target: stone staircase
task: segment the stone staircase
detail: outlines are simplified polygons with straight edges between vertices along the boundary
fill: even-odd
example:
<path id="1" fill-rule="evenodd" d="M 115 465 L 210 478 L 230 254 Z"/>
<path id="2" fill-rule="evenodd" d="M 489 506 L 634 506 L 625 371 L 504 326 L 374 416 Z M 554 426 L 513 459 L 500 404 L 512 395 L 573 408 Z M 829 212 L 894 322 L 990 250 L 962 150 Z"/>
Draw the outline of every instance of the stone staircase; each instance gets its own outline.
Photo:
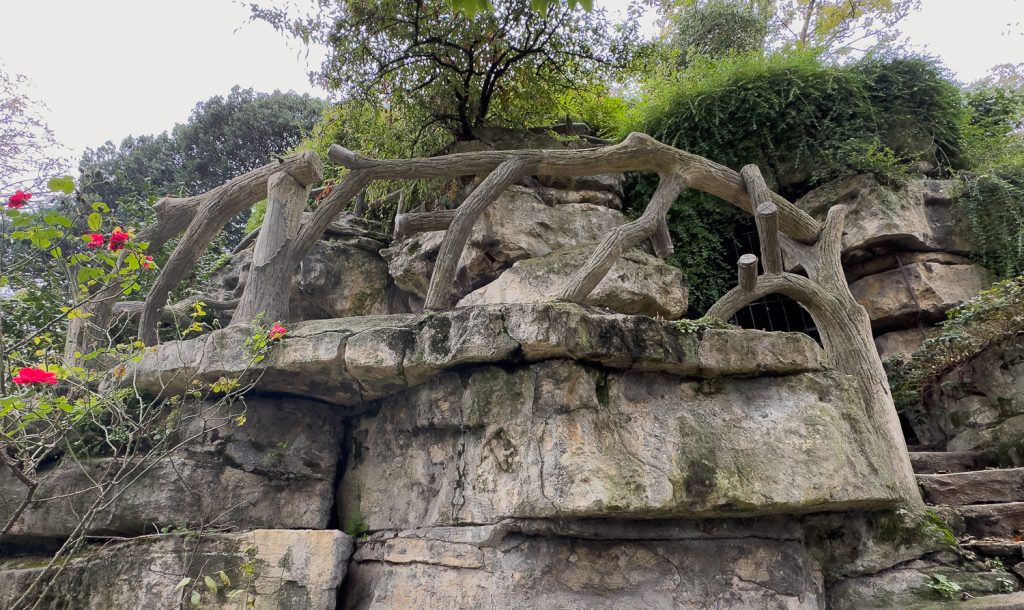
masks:
<path id="1" fill-rule="evenodd" d="M 1018 586 L 1024 581 L 1024 468 L 998 468 L 998 459 L 993 451 L 910 451 L 911 461 L 925 502 L 946 520 L 957 539 L 961 550 L 976 555 L 980 561 L 999 560 Z M 1013 608 L 1024 609 L 1024 590 L 1011 593 L 978 597 L 958 603 L 954 607 L 990 609 Z"/>

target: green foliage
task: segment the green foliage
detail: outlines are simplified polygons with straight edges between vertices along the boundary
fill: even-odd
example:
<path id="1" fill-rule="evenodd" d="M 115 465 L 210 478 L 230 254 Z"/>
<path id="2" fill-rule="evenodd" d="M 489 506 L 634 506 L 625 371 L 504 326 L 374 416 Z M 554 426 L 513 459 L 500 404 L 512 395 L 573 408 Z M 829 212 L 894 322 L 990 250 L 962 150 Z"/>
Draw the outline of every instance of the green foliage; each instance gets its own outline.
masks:
<path id="1" fill-rule="evenodd" d="M 671 15 L 669 26 L 672 30 L 669 41 L 675 52 L 681 65 L 686 65 L 695 57 L 718 59 L 733 54 L 742 54 L 763 50 L 768 36 L 768 14 L 756 6 L 731 0 L 706 0 L 692 5 Z"/>
<path id="2" fill-rule="evenodd" d="M 355 539 L 360 538 L 370 532 L 368 525 L 365 520 L 360 510 L 356 510 L 346 517 L 344 528 L 345 533 Z"/>
<path id="3" fill-rule="evenodd" d="M 729 282 L 736 272 L 727 263 L 727 253 L 731 246 L 736 226 L 748 219 L 747 214 L 713 196 L 691 190 L 683 193 L 668 212 L 667 223 L 674 246 L 674 253 L 665 260 L 683 271 L 689 284 L 689 316 L 700 316 L 727 290 Z M 643 211 L 657 186 L 657 176 L 649 173 L 628 174 L 625 189 L 627 214 L 637 216 Z"/>
<path id="4" fill-rule="evenodd" d="M 947 314 L 948 318 L 942 325 L 942 334 L 925 341 L 908 359 L 890 362 L 888 372 L 894 399 L 898 409 L 913 416 L 922 408 L 922 392 L 928 383 L 966 361 L 981 351 L 1024 330 L 1024 276 L 999 282 Z"/>
<path id="5" fill-rule="evenodd" d="M 197 104 L 185 124 L 178 124 L 168 133 L 125 138 L 118 147 L 109 142 L 95 149 L 86 149 L 80 165 L 82 188 L 85 198 L 106 201 L 124 219 L 133 224 L 144 224 L 151 216 L 150 204 L 160 196 L 198 194 L 216 187 L 228 180 L 267 163 L 297 146 L 320 116 L 325 103 L 307 95 L 277 92 L 266 94 L 235 86 L 226 97 L 215 96 Z M 231 222 L 227 231 L 229 246 L 241 239 L 245 215 Z"/>
<path id="6" fill-rule="evenodd" d="M 556 113 L 558 95 L 565 91 L 584 88 L 609 76 L 628 63 L 638 42 L 636 13 L 632 11 L 624 23 L 612 25 L 601 10 L 585 11 L 575 3 L 549 3 L 541 13 L 530 0 L 498 0 L 486 11 L 454 11 L 447 0 L 416 1 L 412 0 L 341 0 L 320 3 L 320 9 L 312 14 L 295 16 L 283 8 L 252 6 L 253 19 L 263 20 L 306 44 L 323 43 L 329 54 L 318 76 L 344 100 L 363 100 L 375 108 L 393 109 L 412 125 L 416 134 L 438 128 L 461 140 L 472 139 L 474 129 L 485 124 L 519 127 L 535 125 L 542 119 Z"/>
<path id="7" fill-rule="evenodd" d="M 704 316 L 695 320 L 687 319 L 678 320 L 675 324 L 676 328 L 683 334 L 692 334 L 703 335 L 704 331 L 711 329 L 726 329 L 734 327 L 723 321 L 717 318 L 709 316 Z"/>
<path id="8" fill-rule="evenodd" d="M 814 185 L 851 171 L 872 170 L 893 164 L 924 159 L 945 167 L 959 162 L 960 93 L 934 61 L 922 58 L 868 59 L 842 65 L 828 65 L 815 54 L 805 53 L 736 56 L 713 62 L 699 61 L 674 78 L 652 83 L 634 119 L 634 127 L 676 147 L 702 155 L 736 169 L 748 163 L 756 163 L 773 178 L 785 196 L 798 197 Z"/>
<path id="9" fill-rule="evenodd" d="M 960 585 L 941 574 L 930 574 L 924 585 L 925 587 L 939 596 L 946 599 L 958 599 L 962 589 Z"/>
<path id="10" fill-rule="evenodd" d="M 964 92 L 967 110 L 963 125 L 965 156 L 969 159 L 971 170 L 962 174 L 964 185 L 959 204 L 970 220 L 972 248 L 977 258 L 1000 278 L 1010 277 L 1024 273 L 1024 79 L 1020 74 L 1012 73 L 999 80 L 990 78 L 966 88 Z"/>

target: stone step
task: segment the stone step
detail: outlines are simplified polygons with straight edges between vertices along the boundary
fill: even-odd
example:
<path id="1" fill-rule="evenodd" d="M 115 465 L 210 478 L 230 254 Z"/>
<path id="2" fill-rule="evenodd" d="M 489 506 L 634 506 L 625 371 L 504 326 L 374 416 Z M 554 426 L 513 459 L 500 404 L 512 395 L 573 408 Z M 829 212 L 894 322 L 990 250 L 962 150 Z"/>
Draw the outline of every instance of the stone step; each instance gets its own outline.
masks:
<path id="1" fill-rule="evenodd" d="M 964 601 L 959 601 L 954 603 L 950 603 L 948 607 L 964 610 L 1021 610 L 1024 606 L 1024 592 L 1016 592 L 1014 593 L 977 597 Z M 926 607 L 931 608 L 935 608 L 938 606 L 932 605 L 922 606 L 922 610 Z"/>
<path id="2" fill-rule="evenodd" d="M 1008 567 L 1013 567 L 1020 563 L 1024 557 L 1022 550 L 1024 543 L 1006 539 L 987 539 L 983 540 L 975 540 L 963 543 L 960 545 L 962 549 L 970 551 L 982 557 L 996 557 L 1003 558 Z"/>
<path id="3" fill-rule="evenodd" d="M 916 478 L 924 499 L 928 504 L 957 506 L 964 505 L 1020 502 L 1024 500 L 1024 468 L 1009 468 L 971 471 L 942 474 L 918 474 Z"/>
<path id="4" fill-rule="evenodd" d="M 1013 502 L 994 504 L 980 504 L 957 506 L 938 506 L 934 509 L 946 520 L 956 535 L 960 537 L 969 535 L 979 539 L 992 538 L 1010 541 L 1024 531 L 1024 502 Z"/>
<path id="5" fill-rule="evenodd" d="M 997 465 L 997 457 L 994 452 L 981 450 L 975 451 L 952 452 L 940 451 L 911 451 L 909 455 L 915 473 L 922 474 L 929 474 L 949 472 L 958 472 L 978 470 Z"/>

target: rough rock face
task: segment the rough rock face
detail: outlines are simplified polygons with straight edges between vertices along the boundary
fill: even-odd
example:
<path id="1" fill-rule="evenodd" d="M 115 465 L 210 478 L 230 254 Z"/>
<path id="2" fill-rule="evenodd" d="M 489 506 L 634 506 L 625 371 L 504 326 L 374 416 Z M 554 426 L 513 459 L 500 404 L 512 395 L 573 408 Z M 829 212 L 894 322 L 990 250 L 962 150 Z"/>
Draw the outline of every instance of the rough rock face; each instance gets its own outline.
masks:
<path id="1" fill-rule="evenodd" d="M 946 311 L 964 302 L 989 286 L 992 277 L 981 265 L 947 265 L 931 263 L 915 263 L 902 268 L 866 277 L 852 283 L 849 288 L 856 299 L 867 311 L 874 330 L 880 332 L 912 326 L 919 321 L 933 323 L 943 319 Z"/>
<path id="2" fill-rule="evenodd" d="M 516 261 L 545 255 L 557 249 L 598 241 L 611 229 L 627 221 L 621 212 L 588 203 L 576 203 L 548 206 L 534 190 L 513 186 L 486 209 L 474 226 L 457 269 L 455 292 L 461 297 L 493 280 Z M 439 231 L 419 234 L 397 242 L 381 252 L 398 287 L 421 297 L 425 295 L 444 233 Z"/>
<path id="3" fill-rule="evenodd" d="M 123 487 L 123 492 L 98 513 L 89 530 L 95 534 L 134 535 L 157 532 L 161 527 L 200 526 L 238 529 L 267 528 L 324 528 L 328 523 L 339 451 L 342 420 L 338 413 L 326 405 L 302 399 L 253 398 L 226 411 L 193 404 L 182 409 L 182 423 L 172 444 L 186 443 L 163 459 L 150 455 L 127 466 L 124 479 L 133 473 L 142 474 L 139 482 Z M 32 505 L 10 533 L 8 541 L 38 539 L 60 540 L 69 534 L 98 495 L 91 487 L 89 478 L 100 481 L 104 472 L 117 472 L 121 463 L 105 457 L 79 462 L 65 457 L 52 466 L 36 497 L 57 497 L 61 499 Z M 0 472 L 0 520 L 5 521 L 24 496 L 24 486 L 5 469 Z M 238 426 L 235 419 L 244 413 L 246 424 Z"/>
<path id="4" fill-rule="evenodd" d="M 701 334 L 681 332 L 674 324 L 639 316 L 600 313 L 569 303 L 474 306 L 433 314 L 374 316 L 306 322 L 292 326 L 279 350 L 274 350 L 261 365 L 258 392 L 300 396 L 351 408 L 348 413 L 368 408 L 368 401 L 392 395 L 406 388 L 422 384 L 442 372 L 467 365 L 572 358 L 609 368 L 707 378 L 730 376 L 773 375 L 819 370 L 824 367 L 823 352 L 811 338 L 803 334 L 736 330 L 709 330 Z M 166 343 L 148 352 L 121 377 L 109 381 L 113 384 L 130 384 L 143 393 L 183 392 L 189 378 L 211 383 L 223 376 L 251 375 L 249 360 L 242 346 L 252 330 L 245 326 L 234 326 L 191 340 Z"/>
<path id="5" fill-rule="evenodd" d="M 843 265 L 864 260 L 893 251 L 928 251 L 966 254 L 969 250 L 965 220 L 957 214 L 954 195 L 955 181 L 913 180 L 905 188 L 896 189 L 879 184 L 872 176 L 856 175 L 821 187 L 799 200 L 796 204 L 816 218 L 824 218 L 827 209 L 833 205 L 844 204 L 848 209 L 843 240 Z"/>
<path id="6" fill-rule="evenodd" d="M 714 384 L 681 381 L 657 374 L 615 374 L 556 359 L 517 369 L 486 367 L 441 376 L 418 389 L 381 402 L 376 413 L 355 420 L 352 445 L 338 500 L 345 516 L 359 512 L 371 529 L 401 529 L 462 523 L 493 523 L 506 518 L 660 517 L 737 515 L 882 508 L 895 503 L 895 477 L 864 415 L 855 385 L 828 372 Z"/>
<path id="7" fill-rule="evenodd" d="M 912 180 L 902 187 L 885 186 L 869 175 L 856 175 L 817 188 L 796 203 L 799 207 L 821 220 L 833 205 L 842 204 L 848 207 L 842 242 L 842 259 L 845 273 L 854 297 L 868 310 L 880 355 L 883 360 L 910 355 L 921 343 L 934 324 L 942 320 L 946 311 L 961 304 L 989 286 L 992 279 L 985 269 L 969 260 L 969 225 L 956 203 L 957 182 L 925 179 Z"/>
<path id="8" fill-rule="evenodd" d="M 969 361 L 936 379 L 925 392 L 926 402 L 924 412 L 931 415 L 926 421 L 916 422 L 915 431 L 919 430 L 930 440 L 948 440 L 947 449 L 951 451 L 964 451 L 982 448 L 996 448 L 1003 463 L 1019 466 L 1024 465 L 1024 448 L 1020 435 L 1024 428 L 1024 397 L 1021 392 L 1024 382 L 1024 342 L 1019 334 L 987 349 Z"/>
<path id="9" fill-rule="evenodd" d="M 685 315 L 688 303 L 688 289 L 681 271 L 657 258 L 633 249 L 617 260 L 608 273 L 586 300 L 586 304 L 606 308 L 619 313 L 676 319 Z M 586 264 L 596 244 L 561 249 L 541 257 L 519 261 L 493 281 L 469 294 L 459 301 L 458 306 L 503 303 L 541 303 L 554 300 L 577 270 Z"/>
<path id="10" fill-rule="evenodd" d="M 142 610 L 189 607 L 192 593 L 198 594 L 201 608 L 255 608 L 289 610 L 303 608 L 332 609 L 336 606 L 337 590 L 345 576 L 353 545 L 351 538 L 336 530 L 270 530 L 264 529 L 236 534 L 205 533 L 201 536 L 177 534 L 157 535 L 104 547 L 70 563 L 43 602 L 42 607 L 100 610 L 135 608 Z M 22 558 L 0 563 L 0 606 L 9 607 L 30 584 L 42 568 L 22 566 L 46 564 L 43 558 Z M 216 593 L 208 590 L 203 577 L 210 577 L 219 589 Z M 192 579 L 188 586 L 175 588 L 185 576 Z M 219 574 L 222 570 L 231 585 L 226 584 Z M 227 595 L 234 590 L 240 591 L 229 600 Z"/>
<path id="11" fill-rule="evenodd" d="M 317 242 L 302 262 L 298 271 L 289 305 L 292 319 L 305 320 L 409 312 L 421 308 L 421 300 L 397 287 L 388 272 L 387 264 L 379 253 L 390 241 L 385 235 L 355 226 L 359 220 L 342 216 L 345 224 L 335 228 L 335 233 L 352 224 L 350 231 L 344 235 L 331 235 Z M 252 248 L 235 254 L 228 265 L 214 274 L 210 284 L 221 290 L 218 296 L 225 299 L 237 297 L 244 289 L 252 259 Z"/>
<path id="12" fill-rule="evenodd" d="M 759 527 L 698 528 L 686 523 L 618 523 L 605 521 L 599 527 L 561 528 L 554 522 L 540 530 L 527 524 L 420 529 L 376 534 L 362 543 L 356 553 L 345 589 L 344 607 L 358 609 L 443 608 L 576 608 L 599 609 L 628 608 L 715 608 L 759 608 L 816 609 L 823 606 L 821 582 L 814 577 L 814 565 L 794 531 L 763 524 Z"/>

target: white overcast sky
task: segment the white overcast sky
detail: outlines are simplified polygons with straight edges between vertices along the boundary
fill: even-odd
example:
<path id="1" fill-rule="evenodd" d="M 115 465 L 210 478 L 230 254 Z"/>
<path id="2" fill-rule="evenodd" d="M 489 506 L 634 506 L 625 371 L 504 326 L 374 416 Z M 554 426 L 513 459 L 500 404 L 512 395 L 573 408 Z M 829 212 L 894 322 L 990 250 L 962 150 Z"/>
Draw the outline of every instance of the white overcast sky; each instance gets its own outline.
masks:
<path id="1" fill-rule="evenodd" d="M 8 71 L 27 75 L 33 82 L 29 94 L 47 104 L 50 125 L 75 158 L 87 147 L 96 147 L 108 139 L 118 143 L 124 136 L 158 133 L 186 120 L 195 103 L 217 94 L 225 95 L 234 84 L 267 92 L 276 89 L 327 95 L 309 84 L 306 74 L 319 60 L 300 56 L 300 49 L 263 23 L 249 23 L 246 7 L 235 0 L 0 0 L 0 20 L 5 26 L 0 37 L 0 61 Z M 940 57 L 963 82 L 980 79 L 995 64 L 1024 62 L 1024 0 L 924 0 L 922 11 L 906 20 L 902 28 L 916 46 Z M 598 0 L 598 4 L 610 6 L 626 2 Z"/>

